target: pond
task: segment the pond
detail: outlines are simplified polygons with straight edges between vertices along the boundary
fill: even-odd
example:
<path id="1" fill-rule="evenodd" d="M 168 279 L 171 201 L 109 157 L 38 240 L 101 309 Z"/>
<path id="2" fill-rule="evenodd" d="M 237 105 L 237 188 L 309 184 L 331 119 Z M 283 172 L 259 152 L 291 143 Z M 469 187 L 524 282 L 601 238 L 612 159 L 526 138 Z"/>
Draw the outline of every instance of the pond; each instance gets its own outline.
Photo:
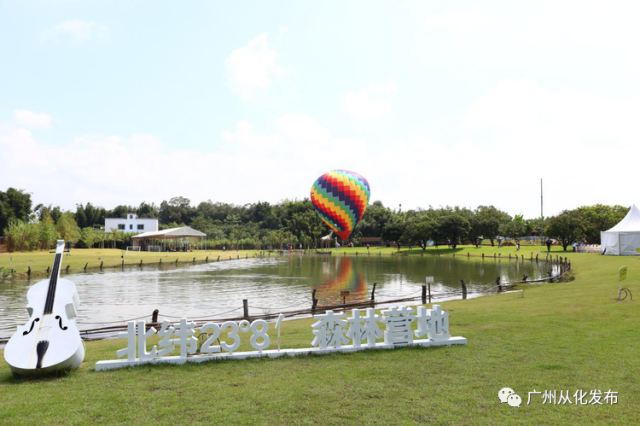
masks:
<path id="1" fill-rule="evenodd" d="M 81 302 L 78 323 L 81 330 L 92 329 L 107 324 L 149 315 L 158 308 L 161 316 L 199 318 L 225 318 L 242 315 L 242 299 L 249 299 L 250 314 L 273 313 L 310 307 L 312 292 L 315 288 L 319 306 L 342 303 L 341 292 L 348 291 L 347 302 L 369 300 L 373 283 L 377 283 L 375 300 L 386 300 L 419 295 L 426 276 L 434 276 L 435 282 L 431 288 L 433 295 L 449 293 L 448 299 L 460 297 L 460 279 L 465 279 L 471 297 L 495 292 L 495 279 L 500 275 L 502 282 L 518 280 L 525 274 L 534 279 L 545 277 L 551 266 L 545 262 L 516 261 L 444 256 L 319 256 L 294 254 L 210 263 L 178 268 L 164 266 L 161 270 L 154 267 L 116 269 L 84 274 L 74 274 L 67 277 L 76 284 Z M 22 325 L 27 321 L 26 298 L 27 288 L 38 280 L 21 280 L 0 284 L 0 337 L 9 337 L 18 325 Z"/>

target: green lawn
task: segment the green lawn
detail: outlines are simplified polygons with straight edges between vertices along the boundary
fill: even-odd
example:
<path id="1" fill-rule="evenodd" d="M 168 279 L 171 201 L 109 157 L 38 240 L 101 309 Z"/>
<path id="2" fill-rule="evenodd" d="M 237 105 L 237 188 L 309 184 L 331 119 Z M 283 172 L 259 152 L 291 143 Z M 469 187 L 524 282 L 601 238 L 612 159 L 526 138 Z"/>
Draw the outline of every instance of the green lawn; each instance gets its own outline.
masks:
<path id="1" fill-rule="evenodd" d="M 525 286 L 524 297 L 516 293 L 440 303 L 451 315 L 451 332 L 468 338 L 468 346 L 426 349 L 413 348 L 288 359 L 232 361 L 178 366 L 152 366 L 98 373 L 93 370 L 96 360 L 115 359 L 115 351 L 125 345 L 121 339 L 87 343 L 87 356 L 82 368 L 64 377 L 34 380 L 12 378 L 7 365 L 0 361 L 0 424 L 68 423 L 73 424 L 103 423 L 150 424 L 220 423 L 265 424 L 313 423 L 318 424 L 406 424 L 410 423 L 465 424 L 640 424 L 640 312 L 635 301 L 615 302 L 618 287 L 617 274 L 619 266 L 629 265 L 627 286 L 640 298 L 640 264 L 638 258 L 567 253 L 573 264 L 571 282 Z M 561 390 L 567 391 L 618 391 L 618 405 L 543 405 L 541 395 L 534 396 L 531 405 L 526 405 L 528 391 Z M 283 324 L 282 347 L 308 347 L 312 339 L 310 318 Z M 524 400 L 519 409 L 500 404 L 496 394 L 503 387 L 512 387 Z M 455 255 L 478 254 L 515 254 L 515 248 L 467 247 L 458 248 Z M 390 255 L 391 249 L 371 249 L 372 254 Z M 527 259 L 535 248 L 526 247 L 520 251 Z M 345 250 L 350 253 L 363 255 L 363 248 Z M 452 250 L 440 250 L 442 256 L 452 256 Z M 417 249 L 410 254 L 420 256 L 423 250 Z M 435 255 L 435 249 L 428 249 L 425 255 Z"/>
<path id="2" fill-rule="evenodd" d="M 210 261 L 222 260 L 237 259 L 237 257 L 253 256 L 257 251 L 241 251 L 201 250 L 190 252 L 128 252 L 117 249 L 73 249 L 70 256 L 64 256 L 62 268 L 66 268 L 69 264 L 69 273 L 82 273 L 86 264 L 87 269 L 99 269 L 101 264 L 106 268 L 121 266 L 124 259 L 125 265 L 138 265 L 142 259 L 144 264 L 159 264 L 161 260 L 165 263 L 175 263 L 176 259 L 180 263 L 190 263 L 195 258 L 196 262 L 203 262 L 208 257 Z M 0 253 L 0 268 L 7 270 L 14 270 L 15 277 L 25 277 L 30 266 L 34 276 L 47 277 L 46 271 L 53 263 L 54 253 L 47 251 L 36 251 L 32 252 Z"/>

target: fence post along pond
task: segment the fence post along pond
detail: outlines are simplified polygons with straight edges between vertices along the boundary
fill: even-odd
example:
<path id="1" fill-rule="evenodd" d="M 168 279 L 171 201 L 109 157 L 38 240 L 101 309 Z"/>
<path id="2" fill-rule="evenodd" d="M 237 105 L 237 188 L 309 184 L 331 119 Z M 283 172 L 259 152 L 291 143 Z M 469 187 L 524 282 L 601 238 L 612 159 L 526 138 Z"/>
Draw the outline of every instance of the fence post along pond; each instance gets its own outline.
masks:
<path id="1" fill-rule="evenodd" d="M 278 350 L 268 350 L 271 343 L 268 323 L 261 319 L 253 321 L 227 321 L 219 325 L 212 322 L 204 324 L 198 336 L 206 338 L 198 348 L 199 339 L 196 335 L 196 324 L 185 318 L 174 324 L 165 319 L 158 330 L 153 327 L 148 327 L 145 321 L 128 321 L 126 332 L 118 336 L 126 339 L 127 346 L 117 351 L 116 355 L 127 359 L 98 361 L 94 370 L 99 371 L 150 364 L 200 362 L 215 360 L 308 355 L 341 352 L 353 352 L 368 349 L 392 349 L 403 346 L 446 346 L 467 344 L 467 339 L 459 336 L 452 337 L 449 330 L 449 314 L 441 309 L 441 305 L 433 305 L 432 310 L 422 306 L 417 307 L 401 306 L 382 310 L 378 316 L 373 308 L 353 309 L 349 318 L 346 312 L 327 311 L 314 317 L 317 321 L 312 326 L 313 339 L 310 348 L 294 349 L 280 349 L 280 337 L 283 315 L 279 316 L 275 326 L 278 336 Z M 237 352 L 244 334 L 250 335 L 250 344 L 254 351 L 246 352 Z M 156 333 L 161 340 L 148 351 L 146 341 Z M 179 350 L 179 355 L 165 356 Z M 413 331 L 413 323 L 418 325 Z M 383 337 L 383 342 L 376 342 Z"/>

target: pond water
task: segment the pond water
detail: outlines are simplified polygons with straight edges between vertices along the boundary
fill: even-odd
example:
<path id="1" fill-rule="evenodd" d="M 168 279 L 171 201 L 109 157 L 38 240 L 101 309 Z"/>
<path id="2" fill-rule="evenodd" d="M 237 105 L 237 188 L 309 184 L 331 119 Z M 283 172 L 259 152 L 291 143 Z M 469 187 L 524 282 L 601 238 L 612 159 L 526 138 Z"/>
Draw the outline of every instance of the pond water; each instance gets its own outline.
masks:
<path id="1" fill-rule="evenodd" d="M 342 303 L 341 291 L 349 291 L 347 302 L 363 301 L 369 299 L 373 283 L 377 283 L 376 300 L 395 299 L 407 296 L 419 296 L 426 276 L 435 276 L 432 295 L 456 292 L 447 298 L 460 298 L 460 278 L 465 279 L 471 297 L 495 291 L 495 279 L 500 275 L 502 282 L 518 280 L 525 274 L 533 280 L 547 275 L 550 265 L 544 262 L 516 261 L 444 256 L 361 256 L 357 257 L 297 255 L 285 255 L 276 257 L 243 259 L 176 268 L 165 266 L 161 269 L 150 267 L 106 270 L 98 272 L 65 276 L 76 284 L 81 302 L 78 324 L 81 330 L 96 328 L 102 325 L 150 315 L 157 308 L 161 316 L 200 318 L 226 318 L 242 314 L 242 299 L 249 299 L 250 314 L 271 313 L 310 307 L 312 290 L 316 288 L 320 306 Z M 0 283 L 0 337 L 9 337 L 18 325 L 23 325 L 28 319 L 26 311 L 26 294 L 29 286 L 35 284 L 36 279 Z"/>

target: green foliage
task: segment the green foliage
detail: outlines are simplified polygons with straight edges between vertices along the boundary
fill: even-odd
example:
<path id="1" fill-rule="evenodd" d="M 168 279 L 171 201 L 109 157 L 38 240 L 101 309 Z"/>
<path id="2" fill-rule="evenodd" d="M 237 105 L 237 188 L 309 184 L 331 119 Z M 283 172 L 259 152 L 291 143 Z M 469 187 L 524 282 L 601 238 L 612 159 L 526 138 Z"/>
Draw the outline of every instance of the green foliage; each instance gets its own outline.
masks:
<path id="1" fill-rule="evenodd" d="M 31 194 L 24 192 L 24 190 L 19 190 L 12 188 L 8 188 L 6 192 L 0 191 L 0 230 L 5 229 L 9 224 L 10 220 L 15 219 L 23 221 L 27 221 L 30 213 L 32 204 L 31 199 Z"/>
<path id="2" fill-rule="evenodd" d="M 400 240 L 404 244 L 413 244 L 420 245 L 424 251 L 425 250 L 428 242 L 433 237 L 436 225 L 432 220 L 426 217 L 413 218 L 407 221 L 405 228 Z"/>
<path id="3" fill-rule="evenodd" d="M 493 206 L 479 206 L 476 210 L 471 220 L 471 236 L 474 240 L 479 237 L 483 237 L 490 240 L 492 247 L 494 244 L 494 240 L 499 234 L 501 226 L 510 222 L 511 218 L 508 214 L 497 209 Z"/>
<path id="4" fill-rule="evenodd" d="M 63 239 L 67 242 L 76 242 L 80 236 L 80 229 L 77 224 L 75 220 L 74 214 L 70 212 L 64 212 L 58 220 L 56 225 L 58 233 L 59 238 Z"/>
<path id="5" fill-rule="evenodd" d="M 584 223 L 579 211 L 576 210 L 570 211 L 565 210 L 559 215 L 548 220 L 545 231 L 546 235 L 559 239 L 563 247 L 566 252 L 568 245 L 584 237 L 585 229 Z"/>
<path id="6" fill-rule="evenodd" d="M 515 219 L 505 224 L 501 228 L 501 233 L 512 238 L 516 238 L 520 237 L 525 236 L 527 232 L 527 228 L 525 222 L 521 220 Z"/>
<path id="7" fill-rule="evenodd" d="M 74 215 L 63 212 L 59 207 L 37 205 L 29 219 L 30 194 L 10 188 L 4 193 L 0 191 L 0 221 L 19 214 L 23 222 L 38 222 L 38 236 L 34 238 L 27 224 L 21 228 L 13 227 L 11 232 L 19 234 L 15 241 L 21 241 L 20 247 L 45 247 L 51 245 L 51 219 L 56 225 L 56 238 L 61 237 L 71 241 L 77 241 L 79 246 L 92 247 L 96 244 L 121 247 L 131 242 L 129 234 L 89 232 L 86 228 L 98 228 L 103 226 L 105 217 L 123 217 L 132 211 L 140 217 L 158 217 L 160 229 L 190 226 L 205 233 L 209 244 L 219 247 L 281 248 L 286 244 L 301 244 L 306 248 L 318 247 L 321 236 L 329 234 L 330 229 L 317 215 L 310 200 L 286 200 L 276 204 L 260 201 L 252 204 L 240 205 L 208 201 L 201 202 L 197 207 L 191 206 L 189 198 L 175 197 L 158 205 L 143 202 L 137 207 L 120 205 L 110 210 L 87 203 L 77 205 Z M 425 245 L 430 239 L 442 244 L 448 240 L 453 244 L 472 242 L 481 236 L 493 243 L 498 235 L 518 238 L 530 235 L 540 235 L 540 218 L 525 219 L 523 215 L 511 216 L 493 206 L 480 206 L 474 210 L 451 206 L 404 211 L 394 210 L 384 206 L 381 201 L 374 201 L 368 208 L 349 240 L 358 244 L 361 237 L 381 237 L 383 241 Z M 611 228 L 623 218 L 629 209 L 621 206 L 594 205 L 574 209 L 584 227 L 583 235 L 589 243 L 600 243 L 600 231 Z M 554 218 L 545 218 L 546 225 Z"/>
<path id="8" fill-rule="evenodd" d="M 630 209 L 619 205 L 610 206 L 598 204 L 593 206 L 584 206 L 574 210 L 581 216 L 584 227 L 584 236 L 589 244 L 600 244 L 600 233 L 611 228 L 621 221 Z"/>
<path id="9" fill-rule="evenodd" d="M 457 245 L 461 243 L 468 235 L 471 230 L 471 223 L 462 214 L 450 214 L 448 215 L 439 217 L 436 222 L 436 231 L 434 237 L 440 242 L 448 241 L 446 243 L 455 249 Z"/>
<path id="10" fill-rule="evenodd" d="M 45 250 L 50 248 L 55 245 L 56 240 L 58 235 L 55 223 L 53 219 L 48 212 L 45 212 L 44 216 L 37 225 L 38 229 L 38 236 L 40 249 Z"/>

